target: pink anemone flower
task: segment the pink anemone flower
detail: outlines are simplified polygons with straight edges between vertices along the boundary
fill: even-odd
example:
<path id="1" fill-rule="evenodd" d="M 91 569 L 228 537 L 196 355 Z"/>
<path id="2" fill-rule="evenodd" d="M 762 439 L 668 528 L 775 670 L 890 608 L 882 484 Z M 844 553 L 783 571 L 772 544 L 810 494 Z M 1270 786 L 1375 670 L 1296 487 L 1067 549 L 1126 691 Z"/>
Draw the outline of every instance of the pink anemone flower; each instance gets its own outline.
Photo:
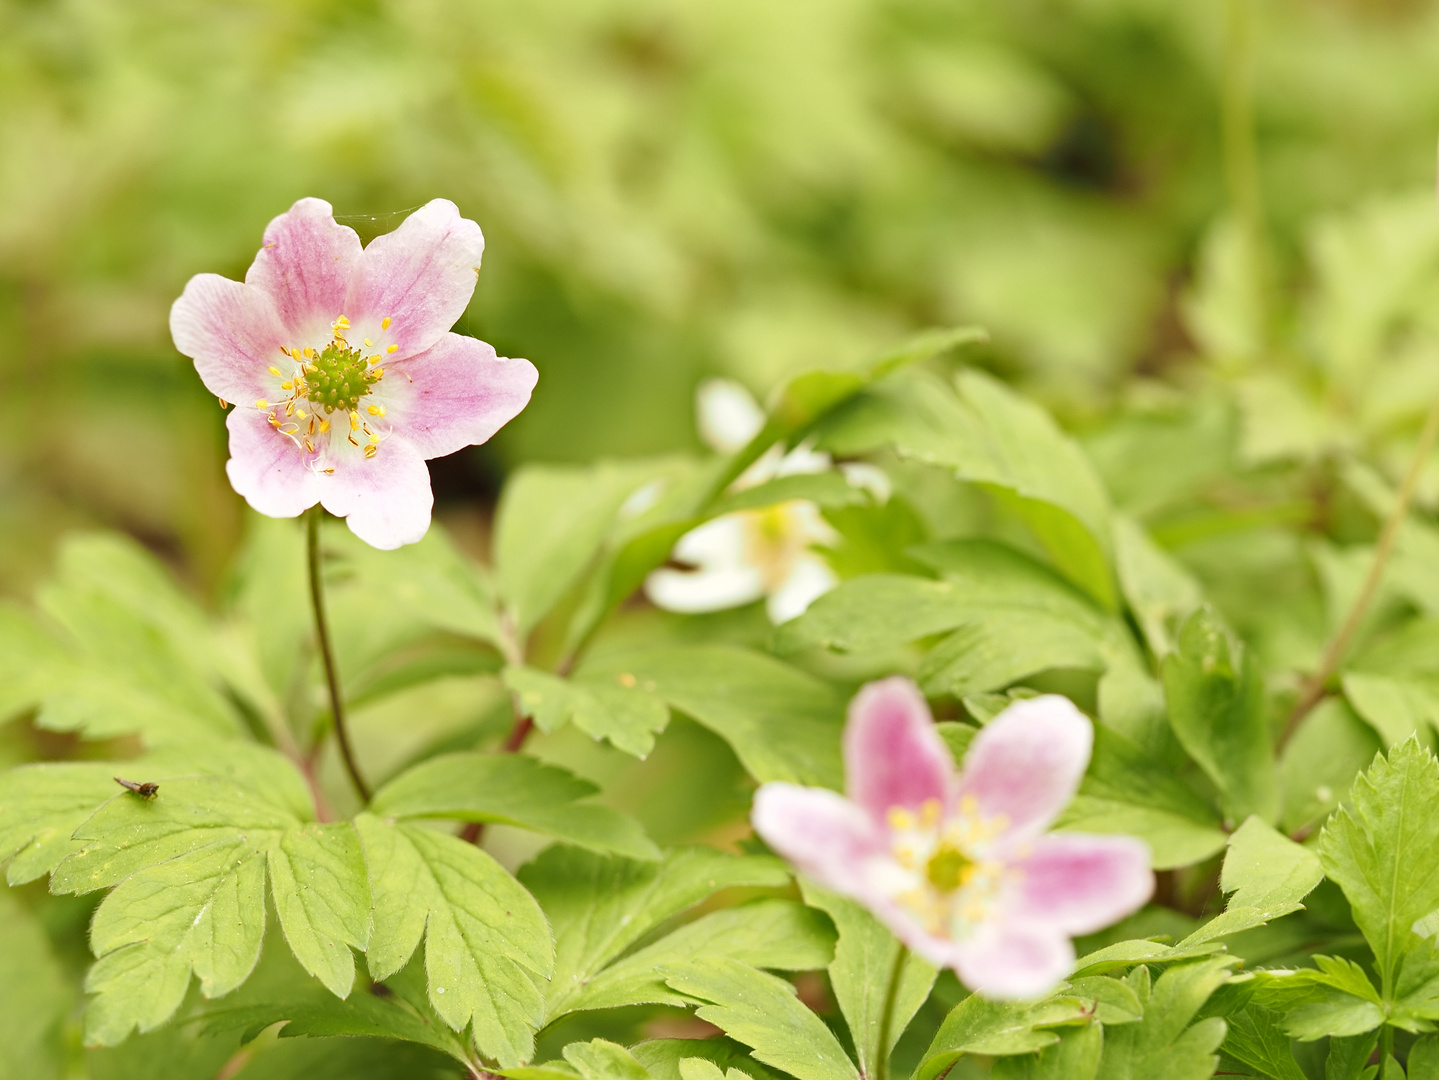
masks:
<path id="1" fill-rule="evenodd" d="M 1076 958 L 1070 937 L 1098 930 L 1141 908 L 1154 890 L 1147 846 L 1132 837 L 1046 832 L 1074 794 L 1090 758 L 1093 735 L 1090 721 L 1062 696 L 1046 696 L 1014 703 L 975 735 L 958 775 L 918 688 L 906 678 L 895 677 L 866 685 L 851 704 L 843 743 L 849 795 L 781 783 L 766 783 L 757 792 L 751 821 L 760 836 L 808 877 L 867 906 L 909 949 L 937 966 L 952 968 L 970 988 L 994 999 L 1027 999 L 1044 994 L 1070 973 Z"/>
<path id="2" fill-rule="evenodd" d="M 336 222 L 328 202 L 306 197 L 268 224 L 261 247 L 242 284 L 211 273 L 194 276 L 171 309 L 171 332 L 178 351 L 192 358 L 205 387 L 235 408 L 228 416 L 230 482 L 255 510 L 273 517 L 295 517 L 318 502 L 347 521 L 353 533 L 375 547 L 389 549 L 420 540 L 428 529 L 433 501 L 426 461 L 487 440 L 525 407 L 539 376 L 529 360 L 500 358 L 489 344 L 449 332 L 473 295 L 484 245 L 481 229 L 448 201 L 437 198 L 409 216 L 397 229 L 363 247 L 355 231 Z"/>

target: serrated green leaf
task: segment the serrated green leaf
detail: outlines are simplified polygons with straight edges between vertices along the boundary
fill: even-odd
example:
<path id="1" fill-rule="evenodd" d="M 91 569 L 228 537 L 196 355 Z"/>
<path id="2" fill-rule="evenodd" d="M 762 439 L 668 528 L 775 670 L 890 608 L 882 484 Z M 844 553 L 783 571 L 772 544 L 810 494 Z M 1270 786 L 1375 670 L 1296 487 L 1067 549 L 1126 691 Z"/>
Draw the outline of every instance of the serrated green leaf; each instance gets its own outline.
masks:
<path id="1" fill-rule="evenodd" d="M 1041 409 L 984 374 L 967 370 L 956 378 L 953 391 L 941 379 L 912 376 L 871 389 L 821 428 L 820 446 L 841 453 L 862 452 L 888 443 L 902 455 L 953 469 L 958 477 L 993 491 L 1026 524 L 1063 574 L 1110 609 L 1116 604 L 1110 567 L 1109 503 L 1102 484 L 1082 452 Z"/>
<path id="2" fill-rule="evenodd" d="M 680 1070 L 681 1062 L 704 1060 L 723 1070 L 726 1080 L 742 1080 L 746 1076 L 758 1080 L 777 1080 L 778 1074 L 773 1073 L 749 1055 L 745 1048 L 723 1036 L 704 1040 L 659 1039 L 642 1042 L 631 1048 L 631 1054 L 658 1080 L 686 1080 Z"/>
<path id="3" fill-rule="evenodd" d="M 372 976 L 381 980 L 402 969 L 424 937 L 430 1003 L 440 1017 L 457 1032 L 472 1024 L 476 1044 L 504 1067 L 512 1067 L 530 1057 L 534 1032 L 542 1022 L 543 1002 L 527 972 L 549 978 L 553 965 L 553 948 L 544 916 L 531 896 L 486 853 L 456 837 L 408 824 L 391 825 L 368 812 L 355 820 L 369 869 L 375 921 L 366 955 Z"/>
<path id="4" fill-rule="evenodd" d="M 915 955 L 908 956 L 894 1003 L 889 1045 L 880 1047 L 879 1036 L 887 989 L 900 947 L 892 934 L 859 904 L 802 881 L 801 886 L 806 903 L 828 914 L 838 932 L 833 961 L 828 966 L 832 990 L 850 1031 L 862 1076 L 873 1076 L 882 1054 L 887 1056 L 929 994 L 938 970 Z"/>
<path id="5" fill-rule="evenodd" d="M 685 925 L 652 944 L 617 961 L 592 978 L 566 1007 L 569 1011 L 606 1008 L 642 1003 L 685 1005 L 691 1002 L 668 989 L 658 972 L 662 965 L 710 956 L 727 957 L 758 968 L 783 971 L 814 970 L 825 966 L 834 954 L 834 933 L 823 916 L 793 901 L 772 899 L 756 901 L 711 913 Z"/>
<path id="6" fill-rule="evenodd" d="M 1373 950 L 1384 987 L 1389 990 L 1401 955 L 1420 942 L 1412 927 L 1418 920 L 1439 908 L 1439 873 L 1427 868 L 1439 867 L 1439 763 L 1413 738 L 1390 751 L 1388 758 L 1377 757 L 1368 772 L 1356 779 L 1348 805 L 1341 807 L 1324 828 L 1319 847 L 1326 874 L 1341 887 L 1353 910 L 1355 920 Z"/>
<path id="7" fill-rule="evenodd" d="M 1237 821 L 1253 813 L 1272 822 L 1278 814 L 1278 794 L 1271 737 L 1266 716 L 1263 680 L 1252 654 L 1222 626 L 1212 611 L 1202 608 L 1187 620 L 1180 631 L 1177 649 L 1164 660 L 1163 679 L 1171 725 L 1182 746 L 1219 788 L 1226 813 Z"/>
<path id="8" fill-rule="evenodd" d="M 669 719 L 669 711 L 665 704 L 654 696 L 612 679 L 565 679 L 528 667 L 510 666 L 503 671 L 504 682 L 517 696 L 521 706 L 542 731 L 550 732 L 569 721 L 596 740 L 607 739 L 616 747 L 642 759 L 653 749 L 655 735 L 664 729 Z"/>
<path id="9" fill-rule="evenodd" d="M 625 1048 L 603 1039 L 595 1039 L 587 1043 L 571 1043 L 563 1049 L 564 1058 L 576 1069 L 583 1080 L 650 1080 L 649 1074 Z"/>
<path id="10" fill-rule="evenodd" d="M 1329 1050 L 1326 1058 L 1324 1080 L 1373 1080 L 1378 1067 L 1369 1067 L 1368 1063 L 1377 1043 L 1378 1030 L 1370 1033 L 1349 1037 L 1330 1037 Z M 1424 1080 L 1439 1080 L 1439 1072 L 1432 1077 Z M 1411 1052 L 1411 1066 L 1414 1061 Z"/>
<path id="11" fill-rule="evenodd" d="M 555 965 L 545 1004 L 547 1022 L 569 1010 L 603 969 L 662 922 L 681 913 L 720 889 L 737 886 L 781 886 L 790 880 L 784 865 L 774 858 L 751 856 L 733 857 L 705 848 L 675 848 L 659 863 L 600 856 L 573 848 L 556 845 L 519 870 L 519 879 L 541 904 L 555 932 Z"/>
<path id="12" fill-rule="evenodd" d="M 1212 1075 L 1218 1060 L 1216 1051 L 1226 1035 L 1225 1021 L 1216 1017 L 1191 1022 L 1214 991 L 1227 980 L 1229 959 L 1219 958 L 1168 968 L 1154 983 L 1145 1003 L 1144 1017 L 1140 1022 L 1107 1029 L 1096 1080 L 1149 1080 L 1160 1075 L 1173 1080 L 1202 1080 Z"/>
<path id="13" fill-rule="evenodd" d="M 1293 971 L 1263 971 L 1255 973 L 1253 999 L 1260 1006 L 1284 1012 L 1284 1029 L 1291 1036 L 1307 1041 L 1329 1036 L 1344 1037 L 1362 1034 L 1384 1024 L 1386 1012 L 1382 999 L 1360 966 L 1342 958 L 1315 956 L 1316 968 Z"/>
<path id="14" fill-rule="evenodd" d="M 1054 618 L 1025 611 L 997 609 L 964 622 L 927 654 L 917 674 L 922 688 L 928 696 L 959 696 L 1001 689 L 1032 675 L 1055 668 L 1102 672 L 1106 663 L 1094 638 L 1085 630 Z"/>
<path id="15" fill-rule="evenodd" d="M 1318 856 L 1272 828 L 1257 817 L 1252 816 L 1230 837 L 1220 881 L 1222 892 L 1232 893 L 1224 913 L 1205 924 L 1182 941 L 1180 946 L 1187 946 L 1256 927 L 1302 908 L 1301 901 L 1323 880 L 1324 872 Z"/>
<path id="16" fill-rule="evenodd" d="M 997 1080 L 1094 1080 L 1103 1046 L 1104 1027 L 1096 1023 L 1062 1033 L 1058 1042 L 1042 1049 L 1038 1053 L 1003 1057 L 996 1061 L 991 1075 Z"/>
<path id="17" fill-rule="evenodd" d="M 27 883 L 52 871 L 62 860 L 80 846 L 71 835 L 101 804 L 118 793 L 112 767 L 106 764 L 76 763 L 23 765 L 0 774 L 0 863 L 8 859 L 7 880 L 12 886 Z"/>
<path id="18" fill-rule="evenodd" d="M 318 978 L 336 997 L 347 997 L 353 984 L 355 970 L 352 949 L 364 950 L 369 938 L 371 900 L 366 866 L 356 830 L 348 823 L 310 826 L 288 830 L 268 852 L 268 867 L 275 907 L 288 944 L 305 969 Z"/>
<path id="19" fill-rule="evenodd" d="M 684 712 L 728 742 L 750 774 L 763 783 L 776 780 L 839 787 L 842 777 L 838 743 L 847 701 L 831 684 L 765 655 L 727 645 L 663 647 L 609 654 L 584 667 L 582 674 L 592 676 L 603 673 L 660 698 L 672 708 Z"/>
<path id="20" fill-rule="evenodd" d="M 695 1014 L 721 1028 L 734 1039 L 751 1047 L 756 1059 L 782 1069 L 801 1080 L 858 1080 L 859 1074 L 834 1035 L 818 1017 L 800 1002 L 792 984 L 734 960 L 714 958 L 666 966 L 661 970 L 667 984 L 682 993 L 709 1003 L 698 1007 Z"/>
<path id="21" fill-rule="evenodd" d="M 506 483 L 496 511 L 494 542 L 496 581 L 501 598 L 512 608 L 517 632 L 523 636 L 561 600 L 596 555 L 624 500 L 647 480 L 647 472 L 625 464 L 603 463 L 586 467 L 529 465 L 516 472 Z"/>
<path id="22" fill-rule="evenodd" d="M 55 1080 L 61 1075 L 62 1051 L 61 1026 L 75 996 L 38 920 L 7 890 L 0 890 L 0 1015 L 4 1016 L 6 1037 L 0 1041 L 0 1076 L 41 1080 Z"/>
<path id="23" fill-rule="evenodd" d="M 520 754 L 489 754 L 466 752 L 436 756 L 401 773 L 376 793 L 369 806 L 372 813 L 388 819 L 433 818 L 514 825 L 556 837 L 601 852 L 614 852 L 642 859 L 658 859 L 659 851 L 634 819 L 607 807 L 576 804 L 599 791 L 596 786 L 564 769 Z"/>
<path id="24" fill-rule="evenodd" d="M 1222 1045 L 1222 1053 L 1253 1069 L 1259 1074 L 1272 1080 L 1307 1080 L 1306 1075 L 1297 1063 L 1291 1049 L 1288 1035 L 1281 1026 L 1279 1015 L 1267 1009 L 1252 1005 L 1246 1008 L 1225 1015 L 1228 1030 Z"/>
<path id="25" fill-rule="evenodd" d="M 966 1053 L 999 1056 L 1032 1053 L 1059 1041 L 1053 1032 L 1037 1030 L 1035 1010 L 1030 1003 L 993 1001 L 971 993 L 948 1013 L 923 1056 L 915 1075 L 916 1080 L 932 1080 L 948 1072 Z"/>

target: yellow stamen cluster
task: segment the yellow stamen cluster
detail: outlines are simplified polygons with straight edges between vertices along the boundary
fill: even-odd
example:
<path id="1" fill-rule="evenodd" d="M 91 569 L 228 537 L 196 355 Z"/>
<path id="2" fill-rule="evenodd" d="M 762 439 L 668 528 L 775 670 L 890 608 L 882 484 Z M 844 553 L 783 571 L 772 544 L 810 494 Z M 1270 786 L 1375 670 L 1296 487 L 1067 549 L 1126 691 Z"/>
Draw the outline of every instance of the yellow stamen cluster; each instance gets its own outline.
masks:
<path id="1" fill-rule="evenodd" d="M 279 390 L 285 393 L 275 401 L 258 399 L 254 407 L 268 413 L 269 424 L 312 455 L 317 452 L 316 440 L 329 432 L 334 413 L 345 413 L 349 419 L 348 443 L 362 448 L 366 459 L 375 457 L 385 432 L 375 431 L 360 416 L 361 399 L 370 395 L 385 375 L 379 352 L 366 356 L 363 349 L 351 347 L 346 336 L 352 325 L 343 314 L 332 323 L 332 341 L 321 350 L 308 347 L 280 348 L 281 352 L 293 366 L 289 374 L 273 364 L 268 369 L 270 375 L 280 379 Z M 369 417 L 384 418 L 384 405 L 371 404 L 364 407 Z M 388 329 L 392 321 L 387 317 L 381 323 L 382 332 Z M 365 348 L 373 348 L 373 343 L 365 338 Z M 398 346 L 390 345 L 386 351 L 395 352 Z"/>
<path id="2" fill-rule="evenodd" d="M 910 874 L 911 886 L 897 896 L 900 903 L 917 915 L 930 933 L 953 938 L 962 936 L 969 928 L 981 921 L 1010 869 L 984 855 L 989 842 L 1006 829 L 1008 823 L 1001 817 L 983 818 L 973 797 L 962 798 L 956 813 L 945 819 L 939 800 L 926 800 L 917 813 L 905 807 L 892 807 L 888 813 L 892 852 L 899 865 Z"/>

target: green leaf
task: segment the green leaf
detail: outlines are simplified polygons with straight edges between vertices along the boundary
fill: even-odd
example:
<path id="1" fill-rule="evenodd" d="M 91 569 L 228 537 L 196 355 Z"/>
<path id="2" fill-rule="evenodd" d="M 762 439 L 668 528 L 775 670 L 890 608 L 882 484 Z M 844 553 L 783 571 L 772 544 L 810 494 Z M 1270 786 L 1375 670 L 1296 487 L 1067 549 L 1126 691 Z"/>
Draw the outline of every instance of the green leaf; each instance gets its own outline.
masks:
<path id="1" fill-rule="evenodd" d="M 1263 678 L 1252 655 L 1222 625 L 1207 607 L 1193 614 L 1180 629 L 1177 650 L 1164 660 L 1163 679 L 1171 724 L 1182 746 L 1219 788 L 1225 812 L 1236 821 L 1255 813 L 1272 822 L 1278 815 L 1278 794 L 1271 738 L 1266 717 Z"/>
<path id="2" fill-rule="evenodd" d="M 707 848 L 681 848 L 670 851 L 660 863 L 601 856 L 569 847 L 553 846 L 519 871 L 520 880 L 542 906 L 555 933 L 555 963 L 545 1005 L 547 1022 L 570 1010 L 592 981 L 609 964 L 663 922 L 683 912 L 719 890 L 737 886 L 782 886 L 791 879 L 783 864 L 776 859 L 754 856 L 732 857 Z"/>
<path id="3" fill-rule="evenodd" d="M 522 636 L 535 626 L 565 595 L 596 556 L 622 504 L 648 477 L 631 465 L 602 463 L 586 467 L 528 465 L 516 472 L 505 484 L 496 512 L 494 543 L 496 580 L 501 597 L 512 610 L 517 632 Z"/>
<path id="4" fill-rule="evenodd" d="M 751 775 L 761 782 L 781 781 L 839 787 L 842 779 L 839 746 L 846 700 L 836 689 L 824 681 L 765 655 L 726 645 L 660 647 L 606 655 L 583 668 L 581 674 L 589 678 L 601 673 L 652 694 L 726 739 Z"/>
<path id="5" fill-rule="evenodd" d="M 1077 796 L 1060 816 L 1059 828 L 1098 833 L 1127 833 L 1143 839 L 1151 848 L 1152 864 L 1157 870 L 1190 864 L 1223 849 L 1228 840 L 1212 807 L 1173 774 L 1171 767 L 1143 753 L 1131 740 L 1102 726 L 1098 725 L 1090 767 Z"/>
<path id="6" fill-rule="evenodd" d="M 850 1030 L 862 1076 L 872 1076 L 882 1055 L 888 1055 L 930 992 L 938 971 L 917 956 L 908 956 L 895 1001 L 889 1046 L 879 1046 L 879 1033 L 888 985 L 900 947 L 892 934 L 861 906 L 838 895 L 801 882 L 805 902 L 828 913 L 839 935 L 829 970 L 832 990 Z"/>
<path id="7" fill-rule="evenodd" d="M 1255 973 L 1254 1001 L 1261 1006 L 1283 1011 L 1285 1032 L 1307 1042 L 1329 1036 L 1345 1037 L 1362 1034 L 1384 1024 L 1386 1013 L 1383 1001 L 1362 969 L 1351 961 L 1335 957 L 1315 956 L 1316 968 L 1290 971 L 1270 970 Z"/>
<path id="8" fill-rule="evenodd" d="M 723 1029 L 729 1036 L 752 1048 L 756 1059 L 782 1069 L 801 1080 L 858 1080 L 859 1074 L 836 1038 L 813 1011 L 801 1004 L 792 984 L 739 962 L 724 958 L 712 958 L 667 966 L 661 971 L 668 985 L 686 995 L 706 1002 L 695 1014 Z"/>
<path id="9" fill-rule="evenodd" d="M 1369 770 L 1355 781 L 1348 805 L 1341 807 L 1325 826 L 1319 847 L 1326 874 L 1341 887 L 1353 910 L 1355 920 L 1373 950 L 1387 992 L 1401 956 L 1420 941 L 1413 928 L 1417 921 L 1439 908 L 1439 874 L 1426 868 L 1439 867 L 1439 763 L 1413 738 L 1390 751 L 1388 758 L 1377 757 Z"/>
<path id="10" fill-rule="evenodd" d="M 1279 1015 L 1270 1010 L 1253 1005 L 1225 1015 L 1228 1029 L 1222 1048 L 1224 1054 L 1240 1062 L 1272 1080 L 1307 1080 L 1306 1076 L 1295 1060 L 1288 1036 L 1281 1026 Z"/>
<path id="11" fill-rule="evenodd" d="M 1050 1031 L 1037 1030 L 1035 1025 L 1040 1018 L 1032 1004 L 990 1000 L 971 993 L 949 1012 L 930 1044 L 915 1075 L 915 1080 L 932 1080 L 950 1071 L 963 1055 L 972 1054 L 1001 1056 L 1032 1053 L 1057 1042 L 1059 1037 Z"/>
<path id="12" fill-rule="evenodd" d="M 726 1038 L 717 1037 L 702 1040 L 684 1039 L 659 1039 L 642 1042 L 631 1048 L 631 1054 L 658 1080 L 687 1080 L 680 1070 L 682 1062 L 706 1061 L 723 1070 L 726 1080 L 743 1080 L 747 1076 L 759 1080 L 777 1080 L 777 1076 L 750 1056 L 744 1047 Z"/>
<path id="13" fill-rule="evenodd" d="M 1416 1041 L 1410 1050 L 1407 1066 L 1408 1080 L 1439 1080 L 1439 1036 L 1430 1035 Z"/>
<path id="14" fill-rule="evenodd" d="M 1212 993 L 1227 980 L 1229 959 L 1217 958 L 1169 968 L 1154 983 L 1150 992 L 1146 968 L 1139 968 L 1132 980 L 1145 1007 L 1142 1021 L 1107 1029 L 1096 1080 L 1150 1080 L 1161 1075 L 1167 1080 L 1202 1080 L 1212 1075 L 1219 1060 L 1215 1052 L 1226 1035 L 1225 1022 L 1217 1016 L 1191 1023 Z"/>
<path id="15" fill-rule="evenodd" d="M 1431 678 L 1403 678 L 1350 670 L 1341 677 L 1344 694 L 1354 709 L 1380 736 L 1384 747 L 1391 747 L 1399 744 L 1420 730 L 1439 725 L 1439 682 Z"/>
<path id="16" fill-rule="evenodd" d="M 1318 856 L 1275 830 L 1257 817 L 1252 816 L 1230 837 L 1220 881 L 1222 892 L 1232 893 L 1224 913 L 1202 926 L 1180 944 L 1186 946 L 1255 927 L 1302 908 L 1300 901 L 1323 880 L 1324 872 Z"/>
<path id="17" fill-rule="evenodd" d="M 1355 776 L 1366 768 L 1383 747 L 1371 727 L 1363 722 L 1342 698 L 1332 697 L 1321 702 L 1311 713 L 1285 748 L 1279 764 L 1284 791 L 1284 811 L 1280 828 L 1292 834 L 1303 830 L 1311 833 L 1328 817 L 1351 786 Z"/>
<path id="18" fill-rule="evenodd" d="M 704 957 L 726 957 L 758 968 L 786 971 L 814 970 L 825 966 L 834 954 L 835 934 L 822 915 L 790 900 L 760 900 L 710 913 L 678 929 L 645 948 L 624 957 L 595 975 L 565 1007 L 570 1011 L 606 1008 L 642 1003 L 655 1003 L 682 1006 L 692 1003 L 667 988 L 658 973 L 661 966 Z"/>
<path id="19" fill-rule="evenodd" d="M 23 765 L 0 774 L 0 863 L 8 859 L 7 880 L 11 885 L 23 884 L 51 872 L 67 856 L 81 846 L 71 835 L 102 803 L 120 792 L 114 781 L 114 767 L 107 764 L 77 763 Z"/>
<path id="20" fill-rule="evenodd" d="M 61 967 L 51 952 L 44 930 L 34 916 L 7 890 L 0 890 L 0 1015 L 4 1015 L 6 1037 L 0 1040 L 0 1076 L 55 1080 L 61 1075 L 63 1045 L 61 1027 L 75 996 Z"/>
<path id="21" fill-rule="evenodd" d="M 462 752 L 432 758 L 401 773 L 376 793 L 369 806 L 373 814 L 390 819 L 433 818 L 512 825 L 549 835 L 602 852 L 611 851 L 643 859 L 659 858 L 659 852 L 634 819 L 607 807 L 577 804 L 598 791 L 596 786 L 559 767 L 519 754 L 490 754 Z"/>
<path id="22" fill-rule="evenodd" d="M 1115 563 L 1121 590 L 1143 633 L 1145 641 L 1154 657 L 1163 658 L 1173 649 L 1180 624 L 1200 606 L 1203 598 L 1200 586 L 1186 570 L 1156 543 L 1138 524 L 1128 517 L 1117 516 L 1114 521 Z"/>
<path id="23" fill-rule="evenodd" d="M 952 634 L 930 650 L 917 672 L 922 689 L 931 697 L 947 695 L 961 697 L 972 693 L 1002 689 L 1038 672 L 1054 669 L 1103 671 L 1106 663 L 1093 637 L 1086 630 L 1045 615 L 1016 610 L 997 609 L 961 624 Z"/>
<path id="24" fill-rule="evenodd" d="M 456 1067 L 438 1052 L 422 1045 L 363 1037 L 317 1039 L 281 1039 L 264 1047 L 234 1075 L 235 1080 L 389 1080 L 396 1077 L 411 1077 L 438 1080 L 461 1080 L 473 1074 Z"/>
<path id="25" fill-rule="evenodd" d="M 364 949 L 370 934 L 370 895 L 364 858 L 354 826 L 345 823 L 288 830 L 268 852 L 268 867 L 275 907 L 288 944 L 303 966 L 337 997 L 347 997 L 354 980 L 353 948 Z"/>
<path id="26" fill-rule="evenodd" d="M 519 703 L 541 731 L 551 732 L 569 721 L 596 740 L 607 739 L 616 747 L 642 759 L 653 749 L 655 735 L 664 729 L 669 719 L 669 711 L 665 704 L 653 696 L 613 679 L 565 679 L 529 667 L 511 666 L 503 671 L 504 682 L 518 697 Z"/>
<path id="27" fill-rule="evenodd" d="M 957 377 L 954 392 L 938 378 L 911 377 L 872 389 L 823 426 L 819 444 L 840 453 L 863 452 L 889 443 L 901 454 L 953 469 L 958 478 L 979 484 L 998 494 L 1002 503 L 1022 519 L 1063 574 L 1108 608 L 1115 607 L 1115 592 L 1110 567 L 1109 503 L 1101 482 L 1077 445 L 1062 433 L 1046 413 L 988 376 L 968 370 Z"/>
<path id="28" fill-rule="evenodd" d="M 563 1055 L 584 1080 L 650 1080 L 649 1073 L 625 1048 L 603 1039 L 595 1039 L 588 1043 L 571 1043 L 564 1048 Z"/>
<path id="29" fill-rule="evenodd" d="M 430 1005 L 457 1032 L 472 1024 L 476 1045 L 507 1068 L 518 1064 L 533 1053 L 533 1033 L 543 1021 L 543 1001 L 528 973 L 548 978 L 553 968 L 553 948 L 544 916 L 531 896 L 487 854 L 459 838 L 410 824 L 390 824 L 367 812 L 355 819 L 369 871 L 375 921 L 366 955 L 372 976 L 383 980 L 404 966 L 424 938 Z"/>
<path id="30" fill-rule="evenodd" d="M 1062 1034 L 1059 1041 L 1042 1049 L 1036 1054 L 1002 1057 L 995 1062 L 991 1075 L 997 1080 L 1094 1080 L 1103 1046 L 1104 1027 L 1096 1022 Z"/>
<path id="31" fill-rule="evenodd" d="M 1378 1030 L 1370 1033 L 1348 1037 L 1330 1037 L 1329 1049 L 1325 1064 L 1324 1080 L 1373 1080 L 1378 1067 L 1369 1067 L 1368 1062 L 1377 1044 Z M 1439 1072 L 1435 1072 L 1432 1077 L 1419 1074 L 1422 1080 L 1439 1080 Z M 1411 1051 L 1411 1069 L 1414 1063 L 1413 1051 Z"/>
<path id="32" fill-rule="evenodd" d="M 710 515 L 717 516 L 738 511 L 763 509 L 794 500 L 804 500 L 826 507 L 835 507 L 866 504 L 870 501 L 863 489 L 852 486 L 842 474 L 831 471 L 782 476 L 729 494 L 717 501 L 710 510 Z"/>
<path id="33" fill-rule="evenodd" d="M 134 1026 L 148 1032 L 169 1018 L 180 1005 L 194 973 L 206 998 L 221 996 L 245 981 L 258 959 L 264 930 L 267 863 L 281 925 L 300 963 L 338 996 L 349 993 L 354 972 L 350 946 L 363 947 L 368 937 L 370 906 L 365 869 L 350 825 L 317 826 L 303 820 L 309 797 L 302 779 L 284 757 L 252 747 L 234 755 L 230 771 L 235 778 L 268 768 L 269 778 L 250 785 L 216 774 L 170 777 L 160 770 L 159 791 L 151 800 L 120 791 L 74 831 L 80 846 L 53 870 L 51 886 L 55 892 L 84 892 L 115 886 L 96 911 L 90 944 L 98 959 L 88 974 L 85 988 L 95 995 L 86 1014 L 86 1042 L 107 1045 L 121 1041 Z"/>

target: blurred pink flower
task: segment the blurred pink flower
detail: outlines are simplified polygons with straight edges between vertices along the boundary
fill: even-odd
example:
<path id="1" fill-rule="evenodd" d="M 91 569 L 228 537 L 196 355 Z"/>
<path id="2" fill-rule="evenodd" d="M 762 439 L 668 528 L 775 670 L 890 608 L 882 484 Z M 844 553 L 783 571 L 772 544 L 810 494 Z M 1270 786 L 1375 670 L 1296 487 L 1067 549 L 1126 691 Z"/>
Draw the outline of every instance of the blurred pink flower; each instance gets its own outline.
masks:
<path id="1" fill-rule="evenodd" d="M 935 965 L 952 968 L 969 987 L 991 998 L 1028 999 L 1050 990 L 1071 971 L 1076 958 L 1070 937 L 1099 930 L 1140 908 L 1153 891 L 1147 846 L 1130 837 L 1045 832 L 1074 794 L 1089 760 L 1093 736 L 1091 722 L 1063 697 L 1049 696 L 1014 703 L 975 736 L 958 775 L 921 694 L 911 681 L 897 676 L 867 685 L 851 703 L 844 741 L 849 799 L 831 791 L 779 783 L 763 784 L 756 796 L 752 819 L 759 836 L 812 879 L 865 905 L 910 949 Z"/>
<path id="2" fill-rule="evenodd" d="M 170 312 L 172 336 L 179 351 L 192 358 L 204 385 L 223 401 L 238 405 L 229 415 L 231 484 L 259 513 L 292 518 L 318 502 L 374 547 L 393 548 L 419 540 L 428 528 L 433 500 L 425 461 L 485 441 L 524 408 L 538 379 L 528 360 L 499 358 L 489 344 L 449 332 L 473 295 L 484 245 L 481 229 L 447 200 L 434 200 L 363 249 L 356 232 L 335 222 L 329 203 L 307 197 L 271 222 L 243 284 L 210 273 L 193 276 Z"/>

